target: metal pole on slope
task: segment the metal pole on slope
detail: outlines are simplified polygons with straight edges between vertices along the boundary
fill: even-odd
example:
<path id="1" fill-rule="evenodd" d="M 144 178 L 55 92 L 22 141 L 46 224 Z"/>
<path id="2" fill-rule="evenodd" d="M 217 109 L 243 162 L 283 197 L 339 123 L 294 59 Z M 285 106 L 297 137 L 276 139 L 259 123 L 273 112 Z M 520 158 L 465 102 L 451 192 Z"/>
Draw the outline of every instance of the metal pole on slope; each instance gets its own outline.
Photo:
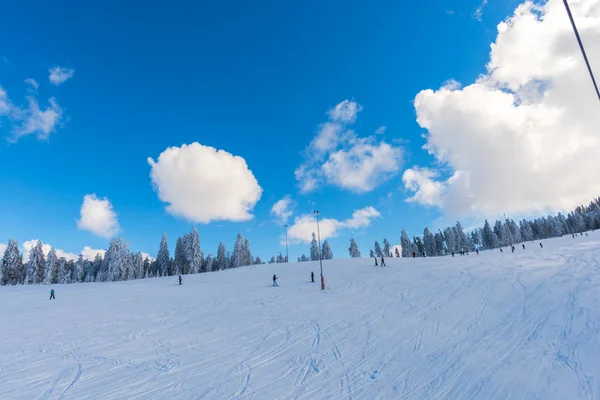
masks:
<path id="1" fill-rule="evenodd" d="M 600 101 L 600 93 L 588 59 L 582 42 L 580 37 L 574 20 L 569 6 L 567 0 L 563 0 L 564 5 L 568 14 L 570 21 L 578 42 L 581 51 L 589 73 L 594 87 L 597 95 Z"/>
<path id="2" fill-rule="evenodd" d="M 318 237 L 319 255 L 320 266 L 321 276 L 321 290 L 325 290 L 325 284 L 323 272 L 322 261 L 322 252 L 320 238 L 319 217 L 320 212 L 317 210 L 313 211 L 316 216 L 317 222 Z"/>
<path id="3" fill-rule="evenodd" d="M 286 233 L 286 259 L 285 261 L 286 263 L 289 262 L 288 253 L 288 226 L 286 223 L 285 227 Z"/>

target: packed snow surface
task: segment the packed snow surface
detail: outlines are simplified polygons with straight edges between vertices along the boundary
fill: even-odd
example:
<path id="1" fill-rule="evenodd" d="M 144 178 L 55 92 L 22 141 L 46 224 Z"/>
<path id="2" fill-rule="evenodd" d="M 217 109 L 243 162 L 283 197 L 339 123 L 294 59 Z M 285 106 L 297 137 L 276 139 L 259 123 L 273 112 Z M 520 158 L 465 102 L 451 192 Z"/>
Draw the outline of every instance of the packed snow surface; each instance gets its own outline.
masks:
<path id="1" fill-rule="evenodd" d="M 0 399 L 13 399 L 367 399 L 600 399 L 600 233 L 590 233 L 590 237 L 564 238 L 527 244 L 527 249 L 486 251 L 478 255 L 417 259 L 388 259 L 386 267 L 374 267 L 372 259 L 338 259 L 322 263 L 329 289 L 321 293 L 318 283 L 309 283 L 310 270 L 319 276 L 318 262 L 263 265 L 185 277 L 181 287 L 175 277 L 111 283 L 55 285 L 56 300 L 49 301 L 49 286 L 0 287 Z M 270 287 L 273 272 L 280 276 L 280 288 Z"/>

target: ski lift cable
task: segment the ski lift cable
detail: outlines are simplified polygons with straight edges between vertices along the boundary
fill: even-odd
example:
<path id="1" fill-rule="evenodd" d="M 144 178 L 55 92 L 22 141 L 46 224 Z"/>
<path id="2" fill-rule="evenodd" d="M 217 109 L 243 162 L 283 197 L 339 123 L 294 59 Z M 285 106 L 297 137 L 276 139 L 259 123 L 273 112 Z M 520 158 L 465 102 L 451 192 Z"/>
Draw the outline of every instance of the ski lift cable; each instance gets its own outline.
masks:
<path id="1" fill-rule="evenodd" d="M 563 0 L 565 7 L 572 25 L 575 34 L 581 50 L 583 56 L 588 70 L 594 86 L 596 93 L 600 101 L 600 93 L 592 70 L 588 59 L 582 42 L 574 20 L 569 6 L 567 0 Z"/>

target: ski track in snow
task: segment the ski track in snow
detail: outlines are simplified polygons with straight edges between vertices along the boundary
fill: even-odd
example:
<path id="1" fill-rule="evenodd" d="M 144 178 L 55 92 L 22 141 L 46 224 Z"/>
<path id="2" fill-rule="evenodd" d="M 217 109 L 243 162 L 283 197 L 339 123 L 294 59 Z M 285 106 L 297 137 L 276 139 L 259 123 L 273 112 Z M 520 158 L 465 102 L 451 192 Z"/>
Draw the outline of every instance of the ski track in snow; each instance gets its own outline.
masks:
<path id="1" fill-rule="evenodd" d="M 466 256 L 387 260 L 388 267 L 373 267 L 371 259 L 340 259 L 323 262 L 328 291 L 320 292 L 318 283 L 309 283 L 310 270 L 318 271 L 318 262 L 263 265 L 185 277 L 183 286 L 175 285 L 176 277 L 114 283 L 55 285 L 57 300 L 47 301 L 48 286 L 0 287 L 1 320 L 0 337 L 0 399 L 9 399 L 505 399 L 573 399 L 600 400 L 600 233 L 590 233 L 588 237 L 566 237 L 545 241 L 543 250 L 535 242 L 514 253 L 492 250 Z M 271 288 L 268 281 L 274 272 L 280 277 L 280 288 Z"/>

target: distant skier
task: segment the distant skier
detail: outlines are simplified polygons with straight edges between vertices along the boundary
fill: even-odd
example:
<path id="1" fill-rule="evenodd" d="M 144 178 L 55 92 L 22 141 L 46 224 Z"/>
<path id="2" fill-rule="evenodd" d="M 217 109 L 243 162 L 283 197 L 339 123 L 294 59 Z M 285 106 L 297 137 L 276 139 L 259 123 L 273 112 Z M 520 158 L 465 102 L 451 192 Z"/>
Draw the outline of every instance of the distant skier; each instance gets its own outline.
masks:
<path id="1" fill-rule="evenodd" d="M 378 265 L 377 257 L 374 257 L 375 262 L 375 266 L 379 266 Z"/>
<path id="2" fill-rule="evenodd" d="M 525 250 L 526 249 L 525 244 L 522 244 L 522 248 Z"/>
<path id="3" fill-rule="evenodd" d="M 513 246 L 515 245 L 511 246 L 512 253 L 516 252 L 515 251 L 515 246 Z"/>
<path id="4" fill-rule="evenodd" d="M 455 255 L 454 251 L 451 252 L 453 258 Z"/>
<path id="5" fill-rule="evenodd" d="M 50 300 L 53 299 L 55 299 L 55 293 L 54 289 L 51 289 L 50 294 Z"/>
<path id="6" fill-rule="evenodd" d="M 476 254 L 479 255 L 479 251 L 480 250 L 476 249 Z"/>
<path id="7" fill-rule="evenodd" d="M 381 265 L 382 267 L 386 266 L 383 255 L 381 258 Z"/>
<path id="8" fill-rule="evenodd" d="M 274 273 L 273 278 L 273 284 L 274 288 L 276 286 L 278 286 L 277 279 L 278 279 L 276 275 Z"/>
<path id="9" fill-rule="evenodd" d="M 413 258 L 416 258 L 416 252 L 414 251 L 412 252 Z"/>
<path id="10" fill-rule="evenodd" d="M 503 249 L 501 248 L 500 247 L 500 252 L 503 253 Z"/>
<path id="11" fill-rule="evenodd" d="M 179 282 L 179 285 L 182 285 L 182 278 L 180 274 L 178 278 Z"/>
<path id="12" fill-rule="evenodd" d="M 539 243 L 541 248 L 543 248 L 543 246 L 541 242 Z"/>
<path id="13" fill-rule="evenodd" d="M 311 282 L 315 283 L 313 282 L 315 282 L 314 279 L 314 272 L 311 271 Z"/>

